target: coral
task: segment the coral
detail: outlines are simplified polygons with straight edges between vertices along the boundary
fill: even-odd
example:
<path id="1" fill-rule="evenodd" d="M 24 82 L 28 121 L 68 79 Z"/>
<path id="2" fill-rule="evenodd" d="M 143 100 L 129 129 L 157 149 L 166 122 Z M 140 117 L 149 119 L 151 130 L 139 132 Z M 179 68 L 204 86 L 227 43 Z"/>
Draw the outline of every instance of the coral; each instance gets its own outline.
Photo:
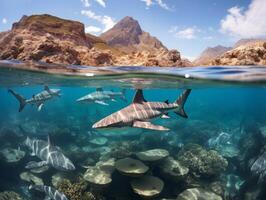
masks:
<path id="1" fill-rule="evenodd" d="M 201 145 L 193 144 L 188 144 L 179 152 L 178 157 L 179 161 L 189 168 L 195 175 L 204 176 L 214 176 L 218 175 L 222 172 L 227 168 L 228 164 L 227 160 L 220 155 L 219 156 L 218 152 L 212 150 L 208 151 L 200 146 Z"/>
<path id="2" fill-rule="evenodd" d="M 16 193 L 12 191 L 4 191 L 6 192 L 1 192 L 0 195 L 0 200 L 22 200 L 22 199 L 19 194 Z"/>
<path id="3" fill-rule="evenodd" d="M 66 195 L 69 199 L 70 200 L 93 200 L 92 196 L 84 195 L 87 188 L 87 184 L 85 181 L 81 180 L 77 181 L 79 182 L 72 183 L 68 180 L 67 179 L 63 179 L 58 185 L 58 190 Z"/>

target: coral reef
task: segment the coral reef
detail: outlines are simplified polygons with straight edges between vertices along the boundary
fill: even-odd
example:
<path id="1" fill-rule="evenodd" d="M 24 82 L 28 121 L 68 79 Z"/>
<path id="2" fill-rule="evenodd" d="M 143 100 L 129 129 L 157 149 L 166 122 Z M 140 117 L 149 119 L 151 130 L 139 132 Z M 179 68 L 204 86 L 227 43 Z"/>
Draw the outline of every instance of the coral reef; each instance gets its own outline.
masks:
<path id="1" fill-rule="evenodd" d="M 22 200 L 22 197 L 18 194 L 12 191 L 6 191 L 4 192 L 0 192 L 0 200 Z"/>

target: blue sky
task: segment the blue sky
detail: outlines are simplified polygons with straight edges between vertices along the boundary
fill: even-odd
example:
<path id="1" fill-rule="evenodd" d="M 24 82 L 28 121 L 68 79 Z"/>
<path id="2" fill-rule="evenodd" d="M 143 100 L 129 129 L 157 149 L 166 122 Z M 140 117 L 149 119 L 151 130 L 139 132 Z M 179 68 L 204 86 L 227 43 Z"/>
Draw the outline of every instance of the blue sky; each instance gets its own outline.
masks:
<path id="1" fill-rule="evenodd" d="M 227 46 L 233 45 L 235 41 L 241 38 L 257 38 L 266 36 L 266 0 L 168 0 L 0 0 L 0 31 L 4 31 L 12 28 L 12 23 L 19 20 L 23 15 L 40 14 L 46 13 L 69 19 L 80 21 L 86 25 L 86 31 L 97 35 L 111 27 L 122 18 L 126 16 L 131 16 L 139 21 L 142 29 L 157 37 L 170 49 L 174 48 L 179 50 L 183 56 L 190 58 L 194 58 L 198 56 L 202 50 L 209 46 L 214 46 L 220 44 Z"/>

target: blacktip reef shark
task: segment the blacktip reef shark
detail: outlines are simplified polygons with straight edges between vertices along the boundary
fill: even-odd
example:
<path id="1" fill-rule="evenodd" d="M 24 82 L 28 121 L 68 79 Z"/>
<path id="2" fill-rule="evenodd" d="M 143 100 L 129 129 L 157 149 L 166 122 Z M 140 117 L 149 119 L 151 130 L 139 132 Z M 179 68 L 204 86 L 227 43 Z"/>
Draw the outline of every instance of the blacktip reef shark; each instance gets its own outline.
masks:
<path id="1" fill-rule="evenodd" d="M 32 189 L 42 192 L 46 193 L 45 194 L 45 196 L 44 200 L 68 200 L 68 199 L 65 195 L 54 188 L 49 186 L 43 185 L 30 185 L 29 188 L 29 190 L 33 190 Z"/>
<path id="2" fill-rule="evenodd" d="M 59 147 L 52 145 L 50 139 L 49 134 L 48 136 L 48 140 L 47 142 L 43 140 L 33 139 L 29 139 L 31 138 L 27 137 L 24 143 L 31 151 L 31 155 L 33 156 L 37 156 L 42 161 L 38 162 L 32 161 L 27 164 L 25 168 L 29 169 L 38 168 L 47 165 L 54 167 L 54 168 L 59 170 L 66 171 L 75 170 L 75 166 L 74 165 L 61 151 Z"/>
<path id="3" fill-rule="evenodd" d="M 174 103 L 169 103 L 168 101 L 162 102 L 150 102 L 146 101 L 143 95 L 143 91 L 140 89 L 138 89 L 135 94 L 135 96 L 132 103 L 126 107 L 110 115 L 95 123 L 92 127 L 95 128 L 100 128 L 123 127 L 128 127 L 126 126 L 132 127 L 164 131 L 170 130 L 164 126 L 156 125 L 152 124 L 149 120 L 159 117 L 164 118 L 169 118 L 168 112 L 172 110 L 177 114 L 185 118 L 188 117 L 184 110 L 184 106 L 187 99 L 192 89 L 186 89 Z"/>
<path id="4" fill-rule="evenodd" d="M 8 93 L 9 92 L 16 97 L 15 98 L 20 102 L 19 112 L 21 112 L 24 108 L 26 104 L 36 105 L 39 112 L 41 110 L 43 106 L 45 101 L 49 100 L 55 97 L 59 97 L 61 96 L 60 91 L 60 89 L 51 89 L 47 86 L 44 86 L 44 91 L 41 92 L 37 94 L 32 96 L 32 98 L 28 99 L 26 99 L 22 96 L 14 91 L 10 89 L 8 89 Z"/>
<path id="5" fill-rule="evenodd" d="M 110 105 L 105 102 L 106 101 L 110 101 L 108 100 L 115 101 L 116 101 L 115 99 L 119 97 L 121 99 L 125 101 L 126 101 L 125 95 L 125 91 L 124 89 L 120 92 L 109 91 L 105 91 L 101 88 L 97 88 L 96 91 L 82 97 L 76 100 L 76 102 L 91 103 L 95 103 L 103 105 Z"/>

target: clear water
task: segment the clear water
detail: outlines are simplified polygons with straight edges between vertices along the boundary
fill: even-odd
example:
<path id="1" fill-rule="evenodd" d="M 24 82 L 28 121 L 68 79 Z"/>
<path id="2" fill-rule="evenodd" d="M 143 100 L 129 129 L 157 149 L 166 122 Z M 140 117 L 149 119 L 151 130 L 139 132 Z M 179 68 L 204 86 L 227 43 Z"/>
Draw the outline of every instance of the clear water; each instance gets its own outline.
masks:
<path id="1" fill-rule="evenodd" d="M 0 152 L 9 147 L 15 149 L 19 147 L 27 154 L 20 160 L 9 164 L 1 154 L 0 169 L 0 191 L 16 191 L 26 199 L 43 199 L 42 193 L 36 193 L 28 191 L 29 182 L 21 180 L 20 174 L 26 171 L 25 166 L 30 160 L 41 161 L 29 155 L 29 150 L 22 144 L 27 136 L 45 140 L 49 133 L 53 144 L 60 147 L 64 154 L 72 160 L 76 167 L 76 171 L 60 172 L 71 176 L 70 180 L 74 183 L 78 177 L 83 175 L 86 169 L 81 166 L 88 165 L 94 166 L 96 162 L 109 156 L 118 159 L 126 157 L 136 158 L 135 153 L 142 151 L 158 148 L 167 149 L 173 158 L 189 168 L 189 173 L 178 182 L 173 181 L 160 171 L 160 167 L 163 160 L 157 163 L 146 163 L 150 168 L 148 174 L 158 177 L 164 181 L 164 189 L 155 199 L 169 198 L 175 199 L 184 191 L 189 188 L 202 188 L 225 199 L 266 199 L 263 176 L 259 177 L 266 169 L 262 162 L 259 166 L 260 171 L 251 171 L 252 164 L 263 154 L 265 148 L 266 128 L 266 101 L 265 76 L 266 68 L 221 68 L 215 67 L 207 69 L 199 68 L 174 70 L 165 68 L 155 73 L 152 68 L 135 68 L 139 73 L 133 73 L 127 68 L 121 69 L 108 68 L 115 74 L 88 77 L 58 76 L 4 69 L 0 69 Z M 142 88 L 147 101 L 165 101 L 174 102 L 183 90 L 189 87 L 192 91 L 186 103 L 185 109 L 189 119 L 184 119 L 172 112 L 169 112 L 170 119 L 153 118 L 152 123 L 167 127 L 171 130 L 163 132 L 129 127 L 117 129 L 92 129 L 93 124 L 104 117 L 130 104 L 135 92 L 135 88 Z M 110 199 L 143 199 L 131 189 L 130 182 L 133 178 L 122 175 L 116 169 L 112 175 L 112 183 L 104 188 L 99 188 L 89 184 L 86 189 L 96 195 Z M 19 105 L 17 100 L 6 90 L 10 88 L 27 98 L 43 90 L 44 85 L 54 88 L 61 89 L 62 96 L 46 102 L 40 112 L 33 106 L 27 105 L 22 112 L 18 112 Z M 208 172 L 221 167 L 216 165 L 219 161 L 212 160 L 211 155 L 201 158 L 201 163 L 197 163 L 196 169 L 184 161 L 184 151 L 188 152 L 194 146 L 190 143 L 199 145 L 205 150 L 215 150 L 226 159 L 228 165 L 214 174 Z M 102 105 L 94 103 L 81 104 L 74 101 L 79 98 L 93 91 L 97 88 L 118 91 L 125 89 L 127 102 L 120 100 L 106 102 L 110 105 Z M 52 185 L 50 177 L 59 172 L 51 167 L 48 171 L 35 175 L 43 179 L 45 185 Z M 89 141 L 102 137 L 109 139 L 103 146 L 93 144 Z M 104 147 L 110 148 L 114 155 L 104 153 Z M 203 193 L 204 199 L 215 199 Z M 219 191 L 212 188 L 215 184 L 219 185 Z M 199 172 L 199 165 L 203 165 L 203 170 Z M 89 158 L 94 160 L 89 162 Z M 209 168 L 206 173 L 205 168 Z"/>

